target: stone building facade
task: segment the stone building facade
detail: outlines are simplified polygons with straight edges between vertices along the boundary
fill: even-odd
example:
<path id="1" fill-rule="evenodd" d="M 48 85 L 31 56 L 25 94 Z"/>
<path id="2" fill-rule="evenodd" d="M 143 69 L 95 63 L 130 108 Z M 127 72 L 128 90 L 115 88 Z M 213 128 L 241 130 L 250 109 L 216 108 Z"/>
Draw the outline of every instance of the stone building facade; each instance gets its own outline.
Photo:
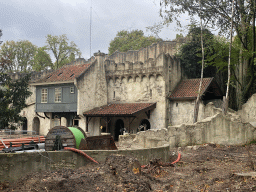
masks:
<path id="1" fill-rule="evenodd" d="M 158 129 L 167 127 L 171 122 L 175 122 L 170 114 L 172 105 L 169 97 L 173 92 L 179 83 L 186 77 L 179 60 L 174 56 L 182 42 L 177 41 L 159 42 L 148 47 L 135 51 L 129 51 L 125 53 L 120 52 L 116 52 L 109 56 L 99 52 L 94 54 L 94 57 L 87 61 L 80 59 L 53 72 L 44 76 L 40 80 L 31 82 L 30 88 L 34 94 L 28 100 L 28 107 L 20 113 L 27 119 L 27 130 L 33 130 L 43 135 L 47 134 L 49 129 L 57 125 L 71 126 L 72 123 L 79 126 L 91 135 L 99 135 L 103 131 L 109 132 L 117 139 L 122 128 L 127 128 L 132 133 L 136 132 L 141 125 L 151 129 Z M 59 86 L 63 90 L 62 86 L 74 85 L 77 91 L 76 106 L 75 110 L 69 112 L 70 101 L 66 102 L 67 107 L 61 111 L 53 107 L 52 111 L 48 109 L 44 111 L 38 110 L 38 106 L 43 104 L 39 98 L 42 93 L 39 89 L 46 89 L 48 85 Z M 89 65 L 84 69 L 72 74 L 70 71 L 87 64 Z M 51 104 L 55 106 L 63 105 L 63 101 Z M 47 97 L 51 94 L 49 90 Z M 183 119 L 188 119 L 184 115 Z M 195 104 L 192 102 L 190 107 Z M 49 97 L 47 101 L 52 100 Z"/>

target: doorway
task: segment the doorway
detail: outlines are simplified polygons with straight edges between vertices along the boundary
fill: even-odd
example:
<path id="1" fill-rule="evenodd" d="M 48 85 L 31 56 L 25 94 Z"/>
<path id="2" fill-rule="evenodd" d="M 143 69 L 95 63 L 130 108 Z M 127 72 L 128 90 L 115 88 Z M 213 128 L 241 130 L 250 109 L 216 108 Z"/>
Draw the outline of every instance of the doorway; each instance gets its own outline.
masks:
<path id="1" fill-rule="evenodd" d="M 120 132 L 123 127 L 124 129 L 124 123 L 122 119 L 118 119 L 116 122 L 115 127 L 115 138 L 114 136 L 115 141 L 118 141 L 119 135 L 122 133 Z"/>
<path id="2" fill-rule="evenodd" d="M 40 121 L 38 117 L 35 117 L 33 120 L 33 127 L 32 125 L 33 129 L 34 132 L 32 133 L 37 135 L 38 134 L 39 136 L 40 132 Z"/>
<path id="3" fill-rule="evenodd" d="M 23 121 L 22 128 L 23 132 L 21 133 L 26 134 L 27 134 L 27 119 L 25 117 Z"/>

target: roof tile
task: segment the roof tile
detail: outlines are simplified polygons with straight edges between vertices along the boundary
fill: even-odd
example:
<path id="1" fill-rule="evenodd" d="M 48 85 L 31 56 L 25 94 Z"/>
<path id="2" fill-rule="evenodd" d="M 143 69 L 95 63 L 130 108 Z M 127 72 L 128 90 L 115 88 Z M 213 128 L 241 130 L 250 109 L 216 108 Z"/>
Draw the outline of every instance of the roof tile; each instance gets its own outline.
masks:
<path id="1" fill-rule="evenodd" d="M 149 108 L 155 108 L 156 104 L 157 103 L 124 103 L 120 104 L 120 103 L 118 104 L 111 104 L 103 106 L 99 108 L 95 108 L 84 113 L 85 116 L 118 116 L 122 115 L 127 116 L 132 115 L 140 111 L 145 110 Z"/>
<path id="2" fill-rule="evenodd" d="M 66 65 L 56 70 L 45 77 L 36 82 L 39 83 L 57 82 L 70 81 L 72 81 L 73 80 L 84 72 L 90 65 L 90 63 L 88 63 L 86 64 Z"/>
<path id="3" fill-rule="evenodd" d="M 190 98 L 193 99 L 197 97 L 200 83 L 200 78 L 196 79 L 187 79 L 180 82 L 173 92 L 170 97 L 170 99 L 186 98 Z M 213 78 L 203 78 L 201 91 L 201 95 L 204 94 L 211 82 L 212 82 Z"/>

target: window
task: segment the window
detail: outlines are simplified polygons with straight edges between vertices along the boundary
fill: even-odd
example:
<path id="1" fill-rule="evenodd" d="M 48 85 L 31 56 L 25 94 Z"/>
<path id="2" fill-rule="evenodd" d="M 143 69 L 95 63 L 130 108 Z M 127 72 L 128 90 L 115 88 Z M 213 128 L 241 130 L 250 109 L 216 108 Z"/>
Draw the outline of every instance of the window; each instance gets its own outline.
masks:
<path id="1" fill-rule="evenodd" d="M 74 127 L 75 126 L 79 126 L 79 120 L 74 119 L 73 122 Z"/>
<path id="2" fill-rule="evenodd" d="M 61 102 L 61 87 L 59 88 L 55 88 L 55 102 Z"/>
<path id="3" fill-rule="evenodd" d="M 74 87 L 70 87 L 70 93 L 74 93 Z"/>
<path id="4" fill-rule="evenodd" d="M 47 101 L 48 89 L 47 88 L 43 88 L 41 91 L 41 103 L 47 103 Z"/>

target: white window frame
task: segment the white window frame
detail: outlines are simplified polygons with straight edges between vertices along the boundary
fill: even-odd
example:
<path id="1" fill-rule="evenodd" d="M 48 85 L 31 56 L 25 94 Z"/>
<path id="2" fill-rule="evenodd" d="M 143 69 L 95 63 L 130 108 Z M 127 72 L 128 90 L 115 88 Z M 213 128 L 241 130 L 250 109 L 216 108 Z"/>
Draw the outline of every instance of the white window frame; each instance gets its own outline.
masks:
<path id="1" fill-rule="evenodd" d="M 46 88 L 42 88 L 41 91 L 41 103 L 47 103 L 48 99 L 48 89 Z"/>
<path id="2" fill-rule="evenodd" d="M 61 103 L 62 99 L 62 88 L 60 87 L 56 88 L 55 89 L 55 103 Z"/>
<path id="3" fill-rule="evenodd" d="M 71 88 L 70 86 L 70 93 L 75 93 L 75 89 L 73 85 Z"/>

